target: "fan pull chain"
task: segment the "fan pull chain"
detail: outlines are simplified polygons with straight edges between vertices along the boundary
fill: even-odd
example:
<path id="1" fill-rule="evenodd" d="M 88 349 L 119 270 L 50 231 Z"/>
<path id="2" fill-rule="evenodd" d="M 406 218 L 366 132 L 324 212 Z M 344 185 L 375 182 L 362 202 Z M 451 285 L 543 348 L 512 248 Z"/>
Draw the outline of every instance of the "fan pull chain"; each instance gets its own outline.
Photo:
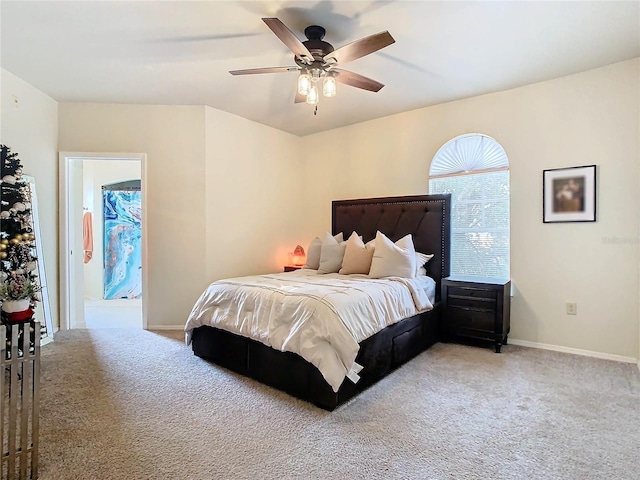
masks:
<path id="1" fill-rule="evenodd" d="M 314 109 L 314 116 L 318 114 L 317 113 L 318 109 L 317 104 Z"/>

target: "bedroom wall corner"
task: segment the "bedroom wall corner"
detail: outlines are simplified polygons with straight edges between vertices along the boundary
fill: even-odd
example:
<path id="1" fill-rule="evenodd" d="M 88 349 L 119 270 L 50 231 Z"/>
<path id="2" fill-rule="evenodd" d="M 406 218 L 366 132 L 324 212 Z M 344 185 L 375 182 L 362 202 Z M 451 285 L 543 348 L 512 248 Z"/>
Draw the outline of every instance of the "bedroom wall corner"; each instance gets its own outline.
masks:
<path id="1" fill-rule="evenodd" d="M 206 258 L 205 262 L 207 283 L 225 277 L 266 273 L 281 272 L 287 261 L 287 255 L 299 242 L 306 248 L 303 222 L 308 212 L 302 198 L 306 178 L 303 174 L 303 158 L 300 154 L 300 137 L 206 106 Z"/>
<path id="2" fill-rule="evenodd" d="M 59 289 L 58 252 L 57 180 L 58 124 L 58 102 L 5 69 L 0 69 L 0 90 L 1 102 L 0 125 L 0 143 L 9 146 L 14 153 L 18 153 L 23 165 L 24 173 L 35 178 L 38 201 L 38 211 L 45 266 L 46 281 L 53 327 L 57 331 L 59 324 L 59 308 L 58 293 Z"/>

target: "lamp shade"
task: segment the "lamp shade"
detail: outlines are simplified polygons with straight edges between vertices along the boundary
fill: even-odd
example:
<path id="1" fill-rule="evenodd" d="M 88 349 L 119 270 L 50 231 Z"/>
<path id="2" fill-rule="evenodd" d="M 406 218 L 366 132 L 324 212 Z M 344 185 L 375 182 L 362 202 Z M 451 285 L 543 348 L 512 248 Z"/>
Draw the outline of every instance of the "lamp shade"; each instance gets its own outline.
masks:
<path id="1" fill-rule="evenodd" d="M 292 257 L 293 265 L 298 266 L 302 266 L 304 265 L 306 260 L 306 256 L 303 247 L 299 245 L 298 244 L 294 250 Z"/>
<path id="2" fill-rule="evenodd" d="M 332 97 L 336 95 L 336 81 L 334 77 L 330 75 L 329 75 L 324 78 L 323 85 L 323 95 L 326 97 Z"/>
<path id="3" fill-rule="evenodd" d="M 305 72 L 301 72 L 298 78 L 298 93 L 301 95 L 308 95 L 311 85 L 311 78 L 309 74 Z"/>
<path id="4" fill-rule="evenodd" d="M 312 84 L 306 98 L 306 103 L 312 105 L 314 105 L 318 104 L 319 99 L 319 95 L 317 87 L 315 84 Z"/>

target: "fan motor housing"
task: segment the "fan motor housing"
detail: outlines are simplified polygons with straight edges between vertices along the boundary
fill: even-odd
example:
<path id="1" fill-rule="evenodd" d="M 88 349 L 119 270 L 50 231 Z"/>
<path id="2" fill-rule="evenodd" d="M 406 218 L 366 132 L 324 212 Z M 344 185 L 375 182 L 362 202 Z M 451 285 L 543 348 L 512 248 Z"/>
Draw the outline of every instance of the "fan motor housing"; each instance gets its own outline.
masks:
<path id="1" fill-rule="evenodd" d="M 317 25 L 312 25 L 305 28 L 304 33 L 308 40 L 302 42 L 303 44 L 313 56 L 315 61 L 318 62 L 324 63 L 322 60 L 324 56 L 334 51 L 334 47 L 329 43 L 322 40 L 326 34 L 326 30 L 322 27 Z M 296 64 L 304 66 L 304 62 L 299 61 L 297 57 L 294 57 Z"/>

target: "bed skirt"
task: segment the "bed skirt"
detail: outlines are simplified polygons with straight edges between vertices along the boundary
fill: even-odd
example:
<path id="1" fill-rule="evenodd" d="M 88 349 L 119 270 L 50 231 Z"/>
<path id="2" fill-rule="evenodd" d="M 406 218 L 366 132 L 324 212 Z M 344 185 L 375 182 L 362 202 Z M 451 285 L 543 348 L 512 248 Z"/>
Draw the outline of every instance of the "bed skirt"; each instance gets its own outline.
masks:
<path id="1" fill-rule="evenodd" d="M 440 304 L 436 304 L 433 310 L 408 318 L 386 328 L 360 343 L 360 348 L 356 362 L 364 367 L 360 375 L 361 379 L 355 384 L 346 378 L 337 393 L 326 382 L 317 368 L 295 353 L 278 351 L 259 342 L 219 329 L 207 326 L 198 327 L 193 331 L 192 346 L 194 354 L 236 372 L 278 389 L 330 411 L 370 386 L 438 341 L 441 310 Z"/>

